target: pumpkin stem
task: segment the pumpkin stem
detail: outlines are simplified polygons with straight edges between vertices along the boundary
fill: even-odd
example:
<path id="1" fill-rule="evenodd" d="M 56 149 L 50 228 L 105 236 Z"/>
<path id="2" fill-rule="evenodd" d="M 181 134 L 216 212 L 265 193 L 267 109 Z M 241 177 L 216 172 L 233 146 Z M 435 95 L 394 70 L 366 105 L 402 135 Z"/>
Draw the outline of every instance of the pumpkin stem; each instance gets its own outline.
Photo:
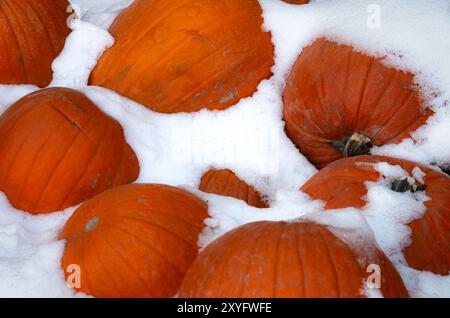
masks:
<path id="1" fill-rule="evenodd" d="M 391 187 L 392 190 L 396 192 L 402 193 L 410 191 L 411 192 L 416 193 L 414 192 L 424 191 L 427 185 L 417 182 L 414 178 L 410 177 L 400 177 L 392 182 Z"/>
<path id="2" fill-rule="evenodd" d="M 329 144 L 336 149 L 342 153 L 344 157 L 352 157 L 354 156 L 370 154 L 370 150 L 372 146 L 372 139 L 363 134 L 359 133 L 354 133 L 351 137 L 346 137 L 341 141 L 330 141 Z"/>
<path id="3" fill-rule="evenodd" d="M 86 224 L 84 228 L 84 231 L 88 233 L 93 231 L 96 228 L 100 221 L 100 218 L 98 216 L 94 216 L 96 217 L 91 218 Z"/>

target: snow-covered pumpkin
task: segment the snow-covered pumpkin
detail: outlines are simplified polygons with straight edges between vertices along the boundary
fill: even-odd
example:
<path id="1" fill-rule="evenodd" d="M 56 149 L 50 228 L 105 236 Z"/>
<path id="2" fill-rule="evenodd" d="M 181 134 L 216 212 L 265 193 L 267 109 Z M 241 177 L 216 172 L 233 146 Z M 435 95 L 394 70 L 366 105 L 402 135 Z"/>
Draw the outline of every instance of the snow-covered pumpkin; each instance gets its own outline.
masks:
<path id="1" fill-rule="evenodd" d="M 367 269 L 370 264 L 377 264 L 381 270 L 380 290 L 384 297 L 408 297 L 408 293 L 400 276 L 387 258 L 376 246 L 372 246 L 367 255 L 356 252 L 324 226 L 309 222 L 257 222 L 242 226 L 224 235 L 206 247 L 199 255 L 190 268 L 183 281 L 179 294 L 182 298 L 226 298 L 230 297 L 243 298 L 270 298 L 274 297 L 287 298 L 336 297 L 363 297 L 364 283 L 371 281 Z"/>
<path id="2" fill-rule="evenodd" d="M 321 38 L 303 50 L 293 67 L 284 91 L 284 119 L 286 123 L 286 133 L 304 155 L 319 169 L 340 158 L 370 153 L 372 145 L 380 146 L 389 143 L 399 143 L 427 121 L 432 112 L 424 106 L 419 91 L 415 88 L 413 75 L 384 65 L 382 60 L 358 52 L 349 46 L 343 45 Z"/>
<path id="3" fill-rule="evenodd" d="M 114 186 L 132 182 L 137 178 L 139 171 L 139 164 L 134 153 L 125 140 L 123 130 L 119 123 L 99 110 L 86 96 L 75 90 L 64 88 L 49 88 L 32 93 L 22 98 L 5 111 L 0 118 L 0 188 L 16 208 L 37 214 L 58 211 L 80 203 L 96 194 Z"/>
<path id="4" fill-rule="evenodd" d="M 423 191 L 431 199 L 424 203 L 426 207 L 426 211 L 424 215 L 408 224 L 411 229 L 411 244 L 403 250 L 407 263 L 415 269 L 429 271 L 437 274 L 446 275 L 450 272 L 450 178 L 444 174 L 422 165 L 404 160 L 378 156 L 357 156 L 359 157 L 341 159 L 331 164 L 312 177 L 300 190 L 308 194 L 313 198 L 325 201 L 327 209 L 337 209 L 350 207 L 361 208 L 367 204 L 365 197 L 367 193 L 366 182 L 370 181 L 376 182 L 383 176 L 375 169 L 374 164 L 385 162 L 394 166 L 400 166 L 412 177 L 414 168 L 418 168 L 425 174 L 423 184 L 418 180 L 413 181 L 407 176 L 397 180 L 393 180 L 392 189 L 399 192 L 410 191 Z"/>
<path id="5" fill-rule="evenodd" d="M 64 227 L 60 235 L 66 242 L 62 265 L 67 281 L 78 291 L 97 297 L 174 297 L 187 270 L 198 253 L 197 241 L 204 225 L 203 221 L 207 216 L 207 205 L 191 194 L 183 190 L 163 185 L 135 184 L 121 186 L 107 191 L 89 200 L 76 210 Z"/>
<path id="6" fill-rule="evenodd" d="M 264 201 L 261 196 L 255 188 L 249 185 L 238 177 L 235 173 L 228 169 L 217 170 L 215 169 L 211 169 L 202 176 L 199 189 L 204 192 L 225 196 L 233 197 L 244 201 L 250 205 L 259 208 L 267 208 L 268 206 Z"/>
<path id="7" fill-rule="evenodd" d="M 203 0 L 179 0 L 175 1 L 161 0 L 136 0 L 111 26 L 110 31 L 116 40 L 116 44 L 105 53 L 91 75 L 90 83 L 111 89 L 138 102 L 155 111 L 164 113 L 187 112 L 194 112 L 203 108 L 214 109 L 225 109 L 235 104 L 242 98 L 250 96 L 255 92 L 260 81 L 269 77 L 274 60 L 270 33 L 263 31 L 262 10 L 257 0 L 223 0 L 219 1 Z"/>
<path id="8" fill-rule="evenodd" d="M 52 78 L 51 63 L 57 57 L 63 48 L 67 36 L 70 32 L 67 22 L 69 1 L 65 0 L 0 0 L 0 84 L 32 84 L 42 87 L 48 86 Z"/>

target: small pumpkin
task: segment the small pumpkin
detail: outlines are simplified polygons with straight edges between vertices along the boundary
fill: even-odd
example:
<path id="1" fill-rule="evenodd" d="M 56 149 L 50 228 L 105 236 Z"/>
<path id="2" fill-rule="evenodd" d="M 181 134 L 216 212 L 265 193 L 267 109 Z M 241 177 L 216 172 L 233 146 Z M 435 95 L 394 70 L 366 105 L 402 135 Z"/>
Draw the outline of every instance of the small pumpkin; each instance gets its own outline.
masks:
<path id="1" fill-rule="evenodd" d="M 62 262 L 62 267 L 66 274 L 67 279 L 78 291 L 97 297 L 174 297 L 187 270 L 198 253 L 197 241 L 203 226 L 203 221 L 207 216 L 207 206 L 193 195 L 183 190 L 163 185 L 136 184 L 121 186 L 103 193 L 91 199 L 78 208 L 63 228 L 60 238 L 67 241 Z M 72 268 L 78 268 L 79 281 L 71 280 Z"/>
<path id="2" fill-rule="evenodd" d="M 261 8 L 257 0 L 223 0 L 219 1 L 201 0 L 157 0 L 151 1 L 137 0 L 114 22 L 109 31 L 116 38 L 116 44 L 105 53 L 92 73 L 89 83 L 111 89 L 138 102 L 155 111 L 164 113 L 187 112 L 194 112 L 204 108 L 211 109 L 225 109 L 235 104 L 242 98 L 250 96 L 255 92 L 260 81 L 271 76 L 271 67 L 274 63 L 273 50 L 270 34 L 262 29 L 263 20 Z"/>
<path id="3" fill-rule="evenodd" d="M 267 208 L 268 206 L 257 191 L 257 190 L 239 178 L 235 173 L 228 169 L 217 170 L 213 169 L 206 172 L 202 177 L 199 189 L 204 192 L 231 197 L 245 201 L 249 205 L 259 208 Z"/>
<path id="4" fill-rule="evenodd" d="M 83 94 L 75 90 L 64 88 L 49 88 L 32 93 L 22 98 L 5 111 L 0 118 L 0 190 L 4 192 L 12 204 L 18 209 L 37 214 L 58 211 L 80 203 L 109 188 L 134 181 L 139 173 L 139 164 L 133 151 L 126 142 L 122 128 L 119 123 L 102 112 Z"/>
<path id="5" fill-rule="evenodd" d="M 399 143 L 427 121 L 433 113 L 430 109 L 425 109 L 419 91 L 415 88 L 413 75 L 384 65 L 382 60 L 357 52 L 351 46 L 343 45 L 322 38 L 305 48 L 294 65 L 284 91 L 284 119 L 286 123 L 286 133 L 304 155 L 317 167 L 321 168 L 340 158 L 370 153 L 370 148 L 374 145 L 379 146 L 389 143 Z"/>
<path id="6" fill-rule="evenodd" d="M 315 199 L 326 201 L 326 209 L 337 209 L 351 207 L 360 208 L 366 205 L 365 197 L 367 190 L 365 183 L 368 181 L 377 182 L 381 176 L 372 166 L 377 163 L 386 162 L 391 165 L 399 166 L 411 175 L 415 167 L 419 168 L 425 173 L 424 184 L 410 184 L 409 180 L 405 179 L 393 181 L 392 188 L 396 191 L 425 191 L 430 200 L 425 202 L 426 211 L 422 218 L 415 220 L 408 224 L 412 232 L 411 237 L 412 243 L 403 250 L 408 265 L 419 270 L 429 271 L 437 274 L 446 275 L 450 272 L 450 178 L 444 174 L 422 165 L 404 160 L 378 156 L 361 156 L 357 157 L 341 159 L 323 169 L 304 184 L 301 190 Z"/>
<path id="7" fill-rule="evenodd" d="M 42 87 L 48 86 L 52 78 L 51 64 L 63 49 L 66 37 L 70 32 L 67 22 L 68 16 L 67 9 L 70 3 L 66 0 L 1 0 L 0 5 L 0 84 L 32 84 Z"/>
<path id="8" fill-rule="evenodd" d="M 193 263 L 183 281 L 179 294 L 181 298 L 273 298 L 354 297 L 362 297 L 363 283 L 367 278 L 367 265 L 378 264 L 381 269 L 381 291 L 385 297 L 408 297 L 408 293 L 398 273 L 383 253 L 374 246 L 372 255 L 361 255 L 357 254 L 325 227 L 311 222 L 255 222 L 240 227 L 224 235 L 206 247 Z"/>

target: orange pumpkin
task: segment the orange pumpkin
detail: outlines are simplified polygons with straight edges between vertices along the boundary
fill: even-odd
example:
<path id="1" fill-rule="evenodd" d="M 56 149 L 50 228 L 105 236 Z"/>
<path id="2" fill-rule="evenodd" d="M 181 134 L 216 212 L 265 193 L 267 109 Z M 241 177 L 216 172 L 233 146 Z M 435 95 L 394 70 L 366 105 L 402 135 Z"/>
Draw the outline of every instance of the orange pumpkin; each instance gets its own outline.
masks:
<path id="1" fill-rule="evenodd" d="M 371 145 L 380 146 L 389 143 L 399 143 L 427 121 L 433 113 L 430 109 L 425 109 L 418 91 L 414 88 L 413 75 L 383 65 L 382 60 L 354 51 L 351 46 L 342 45 L 320 38 L 310 46 L 304 49 L 293 67 L 284 91 L 284 116 L 287 134 L 303 154 L 317 167 L 321 168 L 340 158 L 370 153 Z"/>
<path id="2" fill-rule="evenodd" d="M 63 49 L 66 37 L 70 32 L 67 22 L 68 16 L 67 9 L 70 3 L 66 0 L 1 0 L 0 6 L 0 84 L 34 84 L 41 87 L 47 86 L 52 78 L 51 64 Z"/>
<path id="3" fill-rule="evenodd" d="M 419 270 L 424 270 L 443 275 L 448 275 L 450 268 L 450 178 L 444 174 L 416 163 L 403 160 L 377 156 L 361 156 L 353 158 L 348 158 L 337 161 L 323 169 L 309 180 L 300 190 L 308 194 L 313 198 L 325 201 L 327 209 L 335 209 L 351 207 L 360 208 L 366 205 L 365 196 L 367 192 L 365 182 L 370 181 L 375 182 L 381 178 L 380 173 L 373 169 L 373 164 L 385 162 L 395 166 L 399 166 L 412 175 L 413 168 L 418 167 L 427 175 L 423 178 L 425 185 L 419 188 L 415 185 L 402 184 L 397 181 L 393 185 L 398 191 L 413 190 L 426 190 L 426 195 L 432 199 L 425 202 L 426 211 L 422 218 L 412 221 L 409 225 L 412 232 L 412 244 L 404 249 L 405 258 L 410 266 Z"/>
<path id="4" fill-rule="evenodd" d="M 84 95 L 71 89 L 63 88 L 51 88 L 35 92 L 24 97 L 11 106 L 0 118 L 0 190 L 4 192 L 15 207 L 36 214 L 58 211 L 80 203 L 96 194 L 114 186 L 132 182 L 137 178 L 139 171 L 139 164 L 134 153 L 125 140 L 122 128 L 119 123 L 102 112 Z"/>
<path id="5" fill-rule="evenodd" d="M 381 267 L 381 291 L 385 297 L 408 297 L 408 293 L 398 273 L 383 253 L 374 246 L 372 255 L 363 255 L 357 254 L 325 227 L 311 222 L 257 222 L 242 226 L 226 234 L 212 243 L 203 250 L 192 265 L 185 277 L 179 293 L 179 297 L 210 298 L 220 297 L 257 298 L 270 298 L 274 297 L 287 298 L 336 297 L 362 297 L 363 281 L 367 280 L 367 265 L 376 264 Z"/>
<path id="6" fill-rule="evenodd" d="M 238 177 L 231 170 L 226 169 L 222 170 L 210 170 L 202 176 L 200 187 L 199 187 L 201 191 L 219 195 L 233 197 L 244 201 L 250 205 L 259 208 L 267 208 L 268 206 L 256 190 Z"/>
<path id="7" fill-rule="evenodd" d="M 103 55 L 91 76 L 90 83 L 111 89 L 138 102 L 155 111 L 164 113 L 187 112 L 194 112 L 203 108 L 214 109 L 224 109 L 235 104 L 242 98 L 250 96 L 255 92 L 260 81 L 271 76 L 270 68 L 273 64 L 273 48 L 270 34 L 262 30 L 263 21 L 261 8 L 257 0 L 223 0 L 219 1 L 201 0 L 136 0 L 116 21 L 109 30 L 115 38 L 117 43 Z"/>
<path id="8" fill-rule="evenodd" d="M 207 216 L 207 206 L 193 195 L 180 189 L 162 185 L 139 184 L 141 185 L 126 185 L 105 192 L 88 201 L 79 208 L 68 221 L 62 231 L 60 237 L 67 241 L 62 263 L 68 282 L 74 285 L 77 291 L 98 297 L 174 297 L 188 268 L 198 253 L 197 241 L 203 226 L 203 221 Z M 73 264 L 78 266 L 79 282 L 71 278 Z"/>

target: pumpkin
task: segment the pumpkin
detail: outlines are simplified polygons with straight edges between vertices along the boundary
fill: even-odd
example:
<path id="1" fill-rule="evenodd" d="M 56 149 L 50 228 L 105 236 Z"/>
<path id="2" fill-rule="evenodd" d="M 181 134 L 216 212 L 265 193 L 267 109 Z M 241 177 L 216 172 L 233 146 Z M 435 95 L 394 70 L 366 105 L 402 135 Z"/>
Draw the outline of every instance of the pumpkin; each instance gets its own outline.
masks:
<path id="1" fill-rule="evenodd" d="M 173 297 L 177 292 L 185 273 L 198 253 L 197 241 L 203 226 L 203 221 L 207 216 L 207 205 L 194 196 L 183 190 L 163 185 L 137 184 L 121 186 L 103 193 L 88 201 L 75 211 L 62 230 L 60 238 L 67 241 L 62 261 L 62 267 L 66 274 L 67 281 L 73 284 L 77 291 L 98 297 Z M 70 278 L 72 265 L 78 265 L 79 282 Z"/>
<path id="2" fill-rule="evenodd" d="M 37 214 L 58 211 L 77 204 L 111 187 L 135 181 L 139 173 L 139 164 L 134 153 L 125 140 L 123 130 L 119 123 L 102 112 L 83 94 L 68 88 L 48 88 L 25 96 L 4 112 L 0 118 L 0 191 L 4 192 L 12 204 L 18 209 Z"/>
<path id="3" fill-rule="evenodd" d="M 389 143 L 398 143 L 407 138 L 419 127 L 423 125 L 433 113 L 430 109 L 425 109 L 420 94 L 413 86 L 413 75 L 385 66 L 382 60 L 355 51 L 352 47 L 343 45 L 321 38 L 305 49 L 295 63 L 286 84 L 284 92 L 284 116 L 287 134 L 297 147 L 316 167 L 321 168 L 340 158 L 368 154 L 373 145 L 379 146 Z"/>
<path id="4" fill-rule="evenodd" d="M 408 297 L 408 293 L 398 273 L 383 253 L 374 246 L 371 255 L 358 254 L 325 227 L 311 222 L 255 222 L 240 227 L 224 235 L 205 248 L 191 266 L 183 281 L 179 294 L 181 298 L 223 298 L 269 298 L 356 297 L 362 297 L 363 281 L 367 281 L 367 265 L 378 264 L 381 270 L 381 291 L 385 297 Z"/>
<path id="5" fill-rule="evenodd" d="M 326 201 L 326 209 L 337 209 L 351 207 L 360 208 L 366 206 L 365 196 L 367 192 L 365 182 L 370 181 L 375 182 L 379 180 L 382 175 L 374 169 L 373 164 L 384 162 L 395 166 L 399 166 L 411 175 L 414 168 L 418 167 L 426 174 L 424 178 L 424 185 L 414 184 L 405 179 L 393 181 L 392 188 L 396 191 L 424 191 L 430 200 L 425 202 L 426 211 L 422 218 L 415 220 L 408 224 L 412 231 L 411 238 L 412 243 L 403 250 L 406 260 L 411 267 L 420 270 L 429 271 L 437 274 L 446 275 L 450 272 L 450 178 L 446 175 L 428 167 L 404 160 L 378 156 L 361 156 L 357 157 L 341 159 L 326 167 L 305 183 L 301 190 L 315 199 Z"/>
<path id="6" fill-rule="evenodd" d="M 249 205 L 259 208 L 267 208 L 268 206 L 264 201 L 256 189 L 249 185 L 238 177 L 237 177 L 235 173 L 228 169 L 218 170 L 213 169 L 208 171 L 202 176 L 200 186 L 201 191 L 214 194 L 231 197 L 245 201 Z"/>
<path id="7" fill-rule="evenodd" d="M 225 109 L 235 104 L 242 98 L 251 96 L 255 92 L 260 81 L 270 77 L 273 63 L 273 47 L 270 34 L 262 30 L 263 21 L 261 8 L 257 0 L 223 0 L 219 1 L 201 0 L 157 0 L 151 1 L 137 0 L 114 22 L 109 31 L 116 38 L 116 44 L 105 53 L 92 73 L 89 83 L 111 89 L 138 102 L 155 111 L 164 113 L 187 112 L 194 112 L 204 108 L 211 109 Z"/>
<path id="8" fill-rule="evenodd" d="M 67 9 L 70 3 L 66 0 L 1 0 L 0 5 L 0 84 L 32 84 L 42 87 L 47 86 L 52 78 L 51 64 L 63 49 L 66 37 L 70 32 L 67 22 L 68 16 Z"/>
<path id="9" fill-rule="evenodd" d="M 309 2 L 309 0 L 281 0 L 284 2 L 291 4 L 308 4 Z"/>

